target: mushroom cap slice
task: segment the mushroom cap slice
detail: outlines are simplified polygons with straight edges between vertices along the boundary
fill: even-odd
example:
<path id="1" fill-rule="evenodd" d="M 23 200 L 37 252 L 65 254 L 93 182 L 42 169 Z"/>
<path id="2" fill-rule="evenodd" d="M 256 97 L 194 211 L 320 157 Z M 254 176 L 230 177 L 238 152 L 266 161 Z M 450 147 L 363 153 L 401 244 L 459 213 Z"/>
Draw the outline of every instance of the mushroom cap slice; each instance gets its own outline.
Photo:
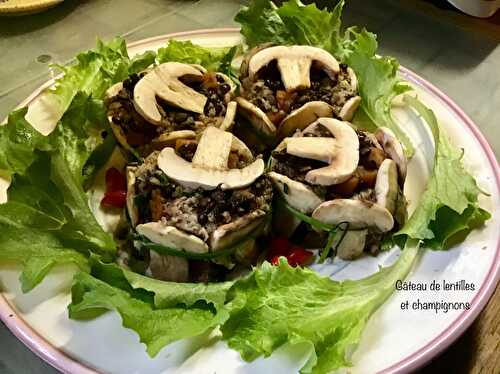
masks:
<path id="1" fill-rule="evenodd" d="M 138 82 L 134 88 L 134 105 L 137 111 L 146 119 L 154 124 L 160 124 L 162 120 L 162 116 L 158 109 L 157 96 L 170 104 L 191 112 L 202 114 L 203 113 L 207 97 L 184 84 L 178 78 L 187 75 L 194 75 L 201 76 L 203 73 L 198 69 L 191 65 L 173 62 L 169 62 L 157 66 L 148 73 Z"/>
<path id="2" fill-rule="evenodd" d="M 271 180 L 280 193 L 280 194 L 290 206 L 306 214 L 309 214 L 321 204 L 324 200 L 315 194 L 310 187 L 302 183 L 295 181 L 284 175 L 274 172 L 269 172 L 268 175 Z"/>
<path id="3" fill-rule="evenodd" d="M 230 88 L 229 92 L 226 93 L 224 97 L 226 103 L 231 101 L 231 100 L 233 97 L 237 87 L 235 83 L 225 74 L 218 72 L 215 75 L 222 78 L 230 87 Z"/>
<path id="4" fill-rule="evenodd" d="M 274 138 L 276 135 L 276 126 L 271 122 L 266 114 L 258 107 L 242 97 L 238 97 L 234 100 L 236 100 L 238 104 L 238 110 L 242 115 L 248 119 L 254 128 L 265 136 L 269 138 Z"/>
<path id="5" fill-rule="evenodd" d="M 235 136 L 233 135 L 232 139 L 231 150 L 232 151 L 236 152 L 244 161 L 248 162 L 253 161 L 254 157 L 251 150 L 249 149 L 245 143 Z"/>
<path id="6" fill-rule="evenodd" d="M 350 81 L 351 88 L 355 91 L 357 91 L 358 87 L 358 82 L 357 77 L 355 73 L 352 68 L 348 67 L 347 66 L 347 71 Z"/>
<path id="7" fill-rule="evenodd" d="M 264 43 L 250 49 L 245 55 L 241 63 L 240 68 L 240 79 L 242 79 L 248 76 L 249 74 L 249 63 L 253 56 L 257 53 L 264 49 L 271 47 L 274 44 L 270 42 L 266 43 Z"/>
<path id="8" fill-rule="evenodd" d="M 150 222 L 143 224 L 136 225 L 136 231 L 150 240 L 155 243 L 179 250 L 183 250 L 187 252 L 196 253 L 205 253 L 209 251 L 208 245 L 201 239 L 196 236 L 188 234 L 172 226 L 167 226 L 160 221 L 158 222 Z"/>
<path id="9" fill-rule="evenodd" d="M 351 121 L 362 100 L 360 96 L 355 96 L 351 98 L 347 100 L 347 101 L 341 109 L 339 113 L 339 118 L 340 118 L 345 121 Z"/>
<path id="10" fill-rule="evenodd" d="M 386 208 L 393 216 L 395 212 L 398 195 L 398 175 L 396 163 L 391 159 L 385 159 L 380 166 L 378 170 L 375 186 L 375 193 L 377 204 Z"/>
<path id="11" fill-rule="evenodd" d="M 316 219 L 326 224 L 337 225 L 342 222 L 349 222 L 349 229 L 360 229 L 369 228 L 376 229 L 381 232 L 386 232 L 391 230 L 394 225 L 393 217 L 387 209 L 377 204 L 368 201 L 347 199 L 334 199 L 323 203 L 316 208 L 312 214 L 312 218 Z"/>
<path id="12" fill-rule="evenodd" d="M 293 111 L 280 123 L 278 133 L 278 138 L 281 139 L 292 135 L 297 129 L 302 130 L 319 118 L 324 117 L 332 117 L 333 113 L 333 108 L 325 102 L 319 101 L 312 101 L 305 104 L 299 108 Z"/>
<path id="13" fill-rule="evenodd" d="M 127 166 L 126 171 L 127 187 L 126 200 L 126 204 L 127 210 L 131 223 L 132 227 L 136 226 L 139 220 L 139 214 L 138 209 L 134 202 L 134 199 L 136 195 L 135 186 L 136 179 L 135 174 L 137 168 L 135 167 Z"/>
<path id="14" fill-rule="evenodd" d="M 366 239 L 368 232 L 367 228 L 362 230 L 348 230 L 345 234 L 341 242 L 338 243 L 342 235 L 337 235 L 334 240 L 332 247 L 337 246 L 337 256 L 344 260 L 353 260 L 359 257 L 363 253 L 366 242 Z"/>
<path id="15" fill-rule="evenodd" d="M 192 166 L 203 167 L 209 169 L 227 169 L 229 155 L 231 151 L 231 147 L 233 142 L 233 136 L 230 132 L 223 131 L 215 127 L 211 126 L 205 129 L 198 143 L 198 145 L 192 160 Z"/>
<path id="16" fill-rule="evenodd" d="M 323 69 L 333 80 L 340 70 L 339 62 L 329 53 L 323 49 L 310 46 L 295 45 L 293 46 L 278 46 L 266 48 L 254 54 L 249 61 L 248 68 L 249 78 L 254 79 L 260 69 L 269 64 L 271 61 L 276 60 L 278 68 L 280 72 L 282 81 L 286 90 L 291 91 L 304 88 L 308 88 L 311 86 L 310 77 L 310 70 L 313 63 Z"/>
<path id="17" fill-rule="evenodd" d="M 177 140 L 182 139 L 192 139 L 196 138 L 196 133 L 191 130 L 179 130 L 177 131 L 167 132 L 160 135 L 152 141 L 152 145 L 157 149 L 161 149 L 165 147 L 174 147 Z"/>
<path id="18" fill-rule="evenodd" d="M 146 275 L 159 280 L 175 282 L 188 282 L 189 268 L 188 260 L 181 257 L 162 255 L 154 251 L 150 251 L 150 260 L 148 268 L 146 270 Z"/>
<path id="19" fill-rule="evenodd" d="M 222 130 L 226 131 L 230 131 L 232 128 L 234 124 L 234 120 L 236 115 L 237 109 L 237 102 L 235 101 L 230 101 L 227 105 L 226 109 L 226 113 L 224 118 L 222 122 L 219 127 Z"/>
<path id="20" fill-rule="evenodd" d="M 321 137 L 294 137 L 290 138 L 286 138 L 286 153 L 299 157 L 321 161 L 330 164 L 338 153 L 336 146 L 337 141 L 333 138 Z"/>
<path id="21" fill-rule="evenodd" d="M 112 116 L 108 116 L 108 121 L 110 125 L 112 131 L 115 137 L 118 142 L 125 150 L 129 151 L 133 151 L 133 148 L 129 145 L 125 133 L 120 125 L 113 123 Z M 109 87 L 105 94 L 105 98 L 111 98 L 118 95 L 118 93 L 122 90 L 123 86 L 123 82 L 119 82 Z"/>
<path id="22" fill-rule="evenodd" d="M 376 130 L 375 135 L 378 141 L 381 145 L 384 150 L 389 156 L 393 160 L 395 161 L 398 168 L 399 178 L 400 184 L 403 185 L 406 177 L 407 169 L 407 160 L 401 144 L 397 139 L 394 133 L 389 128 L 385 127 L 381 127 Z"/>
<path id="23" fill-rule="evenodd" d="M 256 229 L 260 225 L 264 222 L 265 217 L 267 213 L 260 209 L 258 209 L 241 217 L 230 223 L 219 226 L 211 235 L 209 240 L 211 251 L 216 251 L 222 249 L 227 248 L 242 240 Z"/>
<path id="24" fill-rule="evenodd" d="M 118 93 L 122 90 L 123 86 L 123 82 L 119 82 L 114 84 L 106 90 L 105 94 L 105 98 L 109 98 L 108 99 L 118 95 Z"/>
<path id="25" fill-rule="evenodd" d="M 194 189 L 200 187 L 207 190 L 211 190 L 220 185 L 223 190 L 240 188 L 248 186 L 264 173 L 265 166 L 264 161 L 260 158 L 244 168 L 240 169 L 219 170 L 215 169 L 208 169 L 204 167 L 198 167 L 178 156 L 172 148 L 164 148 L 161 152 L 158 158 L 158 167 L 170 178 L 185 187 Z"/>
<path id="26" fill-rule="evenodd" d="M 331 132 L 334 138 L 335 144 L 335 156 L 329 165 L 322 168 L 312 170 L 307 173 L 305 178 L 308 183 L 327 186 L 341 183 L 350 178 L 358 166 L 359 158 L 359 141 L 355 131 L 348 122 L 344 122 L 331 118 L 321 118 L 317 121 Z"/>

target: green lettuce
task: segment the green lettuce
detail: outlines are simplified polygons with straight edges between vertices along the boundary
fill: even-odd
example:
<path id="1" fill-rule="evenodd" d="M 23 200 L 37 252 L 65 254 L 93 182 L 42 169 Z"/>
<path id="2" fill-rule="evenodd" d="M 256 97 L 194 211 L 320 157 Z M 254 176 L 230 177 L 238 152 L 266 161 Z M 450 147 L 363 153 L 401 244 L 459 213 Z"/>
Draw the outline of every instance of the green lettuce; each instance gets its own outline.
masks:
<path id="1" fill-rule="evenodd" d="M 251 47 L 268 42 L 280 44 L 305 44 L 324 48 L 353 68 L 357 75 L 359 92 L 362 102 L 355 119 L 366 126 L 378 127 L 385 126 L 391 128 L 403 145 L 408 158 L 414 154 L 414 148 L 409 138 L 393 119 L 391 114 L 393 98 L 410 90 L 410 86 L 397 76 L 399 64 L 394 58 L 376 55 L 378 47 L 376 35 L 364 29 L 355 26 L 342 30 L 341 16 L 345 1 L 340 1 L 332 11 L 318 9 L 315 4 L 305 5 L 298 0 L 291 0 L 278 7 L 268 0 L 257 0 L 241 10 L 234 19 L 242 25 L 241 31 L 247 44 Z M 422 201 L 414 215 L 399 233 L 399 240 L 407 237 L 424 240 L 426 247 L 437 249 L 446 249 L 460 241 L 473 229 L 481 225 L 490 217 L 489 213 L 479 207 L 477 203 L 477 198 L 480 192 L 473 177 L 464 169 L 461 161 L 462 153 L 450 144 L 446 137 L 438 137 L 439 127 L 433 113 L 416 100 L 409 99 L 408 103 L 421 113 L 435 134 L 436 154 L 434 172 Z"/>
<path id="2" fill-rule="evenodd" d="M 20 279 L 23 292 L 28 292 L 38 285 L 55 265 L 72 264 L 77 266 L 80 270 L 85 272 L 89 271 L 89 267 L 87 259 L 85 255 L 74 250 L 75 249 L 66 248 L 63 242 L 56 237 L 52 232 L 34 229 L 28 230 L 3 224 L 0 224 L 0 259 L 0 263 L 6 263 L 10 262 L 23 264 L 23 269 Z"/>
<path id="3" fill-rule="evenodd" d="M 91 274 L 81 273 L 75 276 L 72 292 L 72 302 L 69 307 L 70 317 L 76 319 L 90 319 L 107 310 L 116 310 L 122 318 L 124 326 L 137 332 L 150 355 L 154 356 L 167 344 L 176 340 L 204 333 L 217 326 L 221 326 L 222 336 L 230 347 L 240 352 L 244 360 L 251 361 L 262 355 L 268 356 L 285 343 L 309 343 L 314 351 L 302 372 L 325 373 L 351 364 L 348 355 L 359 342 L 363 330 L 371 314 L 392 294 L 396 280 L 403 279 L 410 270 L 417 254 L 418 241 L 408 241 L 406 248 L 396 263 L 363 280 L 338 282 L 320 276 L 309 269 L 292 268 L 283 257 L 277 267 L 266 262 L 246 277 L 237 281 L 211 284 L 197 284 L 165 282 L 145 277 L 121 268 L 114 264 L 105 264 L 93 257 Z"/>
<path id="4" fill-rule="evenodd" d="M 2 227 L 2 236 L 8 236 L 9 240 L 0 241 L 0 264 L 16 259 L 26 265 L 21 278 L 23 291 L 28 291 L 38 284 L 54 264 L 62 263 L 74 263 L 83 268 L 89 251 L 99 253 L 106 258 L 113 258 L 116 248 L 113 238 L 102 230 L 88 206 L 88 199 L 83 187 L 84 176 L 83 169 L 94 149 L 103 142 L 101 131 L 107 128 L 102 102 L 82 93 L 78 93 L 54 131 L 49 136 L 42 136 L 25 120 L 26 108 L 13 112 L 5 126 L 0 127 L 0 142 L 6 146 L 5 153 L 0 153 L 0 168 L 11 177 L 7 203 L 0 204 L 0 223 Z M 33 239 L 34 232 L 40 236 L 40 240 Z M 33 245 L 26 238 L 31 238 Z M 41 267 L 36 271 L 36 266 Z"/>
<path id="5" fill-rule="evenodd" d="M 156 53 L 148 52 L 129 59 L 124 39 L 117 38 L 107 43 L 98 41 L 95 49 L 77 55 L 75 65 L 58 67 L 65 73 L 52 88 L 48 89 L 28 108 L 22 108 L 11 113 L 5 126 L 0 126 L 0 172 L 12 181 L 8 191 L 8 202 L 0 205 L 0 224 L 2 228 L 2 236 L 9 235 L 9 240 L 0 241 L 0 264 L 16 260 L 25 265 L 21 280 L 23 290 L 28 291 L 38 284 L 55 264 L 74 263 L 82 269 L 88 268 L 87 257 L 90 252 L 100 253 L 106 260 L 114 257 L 117 248 L 112 236 L 102 230 L 88 206 L 88 198 L 84 187 L 90 184 L 95 174 L 109 158 L 115 145 L 106 117 L 102 98 L 107 88 L 113 84 L 126 78 L 129 74 L 140 71 L 156 61 Z M 41 238 L 31 244 L 25 240 L 34 232 Z M 38 128 L 55 129 L 48 134 L 38 132 L 33 125 Z"/>
<path id="6" fill-rule="evenodd" d="M 92 257 L 92 269 L 91 274 L 81 272 L 75 276 L 72 291 L 72 303 L 68 306 L 70 318 L 83 320 L 94 318 L 107 310 L 115 310 L 120 314 L 124 327 L 129 328 L 137 332 L 142 343 L 146 344 L 148 355 L 155 356 L 166 345 L 177 340 L 202 334 L 225 322 L 229 316 L 227 307 L 223 307 L 226 300 L 226 294 L 232 283 L 222 283 L 205 285 L 199 284 L 164 282 L 142 276 L 112 264 L 105 264 Z"/>
<path id="7" fill-rule="evenodd" d="M 414 148 L 409 138 L 393 119 L 391 115 L 391 107 L 394 97 L 411 89 L 397 76 L 398 62 L 393 58 L 376 56 L 378 46 L 376 35 L 363 28 L 353 27 L 342 30 L 341 16 L 345 1 L 340 1 L 332 11 L 317 8 L 315 4 L 304 5 L 298 0 L 285 1 L 279 8 L 270 0 L 255 0 L 247 7 L 243 7 L 235 17 L 235 21 L 241 24 L 241 32 L 250 48 L 263 43 L 311 45 L 322 48 L 330 52 L 341 61 L 351 66 L 356 73 L 358 80 L 359 94 L 363 99 L 357 116 L 364 115 L 370 125 L 378 127 L 385 126 L 391 128 L 396 134 L 404 146 L 406 154 L 410 157 L 414 154 Z"/>
<path id="8" fill-rule="evenodd" d="M 452 245 L 464 239 L 471 230 L 481 225 L 492 216 L 478 205 L 478 197 L 481 192 L 475 180 L 464 168 L 462 163 L 463 151 L 452 145 L 440 128 L 434 113 L 417 99 L 407 95 L 403 100 L 419 113 L 432 132 L 435 144 L 435 152 L 433 172 L 427 184 L 426 190 L 420 200 L 417 208 L 403 228 L 395 236 L 405 236 L 415 239 L 422 239 L 426 247 L 436 249 L 447 249 Z"/>
<path id="9" fill-rule="evenodd" d="M 246 301 L 242 308 L 233 310 L 229 319 L 221 328 L 224 337 L 230 347 L 240 352 L 244 359 L 250 361 L 262 355 L 268 356 L 278 348 L 287 342 L 293 344 L 308 343 L 315 349 L 302 373 L 328 373 L 343 367 L 350 366 L 348 354 L 359 343 L 362 332 L 370 316 L 392 293 L 397 280 L 404 279 L 410 270 L 417 254 L 418 245 L 416 241 L 411 241 L 407 246 L 395 264 L 361 280 L 337 282 L 323 277 L 308 269 L 290 267 L 282 257 L 278 267 L 265 263 L 247 278 L 236 283 L 231 291 L 236 299 L 240 298 Z"/>
<path id="10" fill-rule="evenodd" d="M 239 46 L 227 47 L 215 47 L 209 48 L 194 44 L 190 41 L 184 41 L 170 40 L 165 48 L 159 48 L 157 58 L 158 63 L 163 63 L 173 61 L 177 62 L 201 65 L 209 71 L 214 71 L 223 73 L 234 79 L 236 78 L 236 74 L 231 65 L 234 58 L 239 50 Z"/>
<path id="11" fill-rule="evenodd" d="M 141 71 L 155 60 L 156 54 L 152 52 L 147 52 L 132 59 L 128 55 L 125 41 L 121 38 L 116 38 L 107 43 L 98 40 L 96 48 L 77 55 L 75 63 L 68 66 L 56 66 L 65 74 L 57 80 L 55 86 L 48 89 L 29 107 L 26 117 L 28 121 L 37 128 L 54 128 L 69 107 L 78 92 L 82 92 L 95 98 L 102 98 L 106 90 L 113 84 L 126 78 L 129 74 Z"/>

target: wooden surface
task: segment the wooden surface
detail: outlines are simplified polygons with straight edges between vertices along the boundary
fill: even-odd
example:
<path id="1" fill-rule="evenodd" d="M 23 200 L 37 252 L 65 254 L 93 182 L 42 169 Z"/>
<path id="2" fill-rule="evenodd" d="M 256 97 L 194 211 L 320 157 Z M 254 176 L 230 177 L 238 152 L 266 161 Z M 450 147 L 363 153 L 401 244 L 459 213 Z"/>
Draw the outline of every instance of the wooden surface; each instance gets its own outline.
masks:
<path id="1" fill-rule="evenodd" d="M 449 373 L 458 374 L 462 373 L 473 374 L 496 374 L 500 373 L 500 285 L 498 285 L 486 308 L 485 308 L 470 328 L 446 351 L 427 366 L 423 368 L 420 372 L 425 374 L 430 373 Z"/>

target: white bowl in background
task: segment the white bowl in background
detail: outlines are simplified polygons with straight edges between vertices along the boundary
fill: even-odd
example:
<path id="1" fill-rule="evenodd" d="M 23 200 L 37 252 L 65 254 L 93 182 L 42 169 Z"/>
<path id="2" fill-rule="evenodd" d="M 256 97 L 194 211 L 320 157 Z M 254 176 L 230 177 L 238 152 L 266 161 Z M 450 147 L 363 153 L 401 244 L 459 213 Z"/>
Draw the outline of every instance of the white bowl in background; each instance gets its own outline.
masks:
<path id="1" fill-rule="evenodd" d="M 451 4 L 465 13 L 475 17 L 486 18 L 491 16 L 499 10 L 500 6 L 500 0 L 448 0 Z"/>

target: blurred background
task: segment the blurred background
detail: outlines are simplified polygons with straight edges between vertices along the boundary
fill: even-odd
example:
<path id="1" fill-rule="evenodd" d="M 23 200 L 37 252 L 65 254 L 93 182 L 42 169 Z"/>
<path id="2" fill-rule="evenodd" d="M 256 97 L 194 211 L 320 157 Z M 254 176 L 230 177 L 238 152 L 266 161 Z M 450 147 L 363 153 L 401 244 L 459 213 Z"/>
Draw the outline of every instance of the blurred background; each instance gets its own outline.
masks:
<path id="1" fill-rule="evenodd" d="M 404 65 L 433 83 L 455 100 L 479 126 L 498 156 L 500 152 L 500 139 L 498 132 L 500 97 L 500 12 L 486 18 L 472 17 L 458 10 L 451 3 L 477 15 L 488 16 L 500 5 L 500 0 L 381 0 L 374 1 L 357 0 L 346 0 L 344 25 L 359 24 L 378 34 L 381 54 L 394 56 Z M 195 29 L 236 26 L 233 17 L 246 0 L 202 0 L 198 1 L 150 0 L 135 1 L 131 0 L 45 0 L 45 6 L 54 6 L 46 11 L 32 15 L 14 16 L 6 12 L 7 7 L 29 2 L 32 8 L 17 8 L 23 13 L 34 11 L 33 4 L 37 1 L 0 0 L 0 108 L 0 121 L 25 98 L 52 75 L 50 63 L 67 64 L 78 51 L 93 48 L 97 37 L 105 39 L 120 35 L 130 42 L 157 35 Z M 425 373 L 500 373 L 500 295 L 498 289 L 487 308 L 462 338 L 421 372 Z M 0 322 L 0 374 L 29 373 L 55 373 L 56 371 L 39 359 L 13 337 Z M 315 1 L 320 6 L 335 6 L 335 1 Z"/>

